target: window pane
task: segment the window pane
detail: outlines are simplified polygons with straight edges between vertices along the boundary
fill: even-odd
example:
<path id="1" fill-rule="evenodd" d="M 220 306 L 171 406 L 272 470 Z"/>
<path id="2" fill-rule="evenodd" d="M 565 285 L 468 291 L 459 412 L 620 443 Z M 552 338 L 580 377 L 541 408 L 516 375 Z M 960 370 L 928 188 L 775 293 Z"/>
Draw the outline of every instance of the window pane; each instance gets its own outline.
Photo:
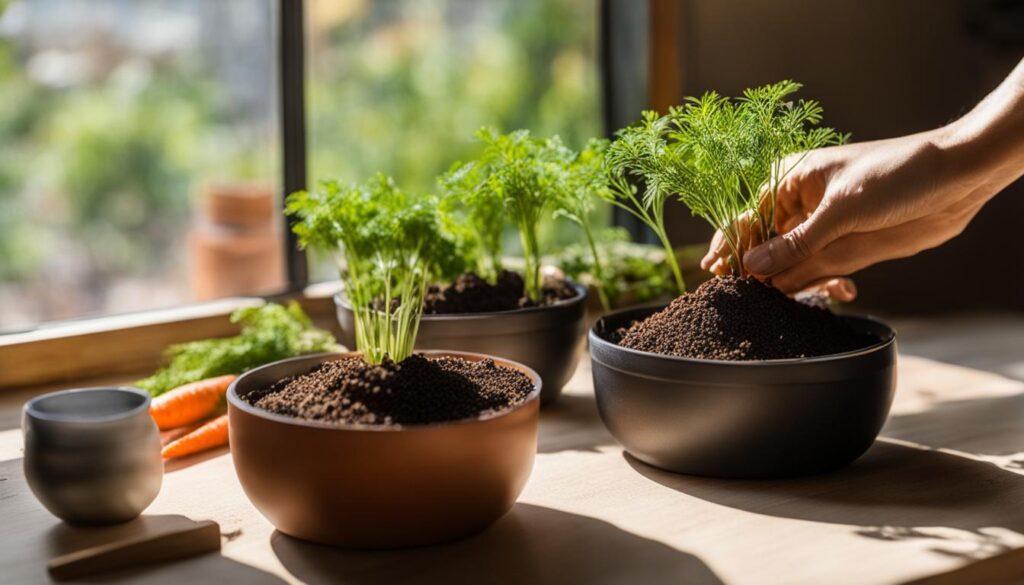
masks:
<path id="1" fill-rule="evenodd" d="M 523 127 L 541 135 L 559 134 L 571 147 L 581 147 L 587 138 L 601 134 L 596 55 L 598 2 L 594 0 L 313 0 L 307 3 L 310 71 L 308 86 L 311 180 L 333 177 L 348 181 L 361 181 L 379 170 L 392 175 L 407 189 L 432 190 L 435 177 L 457 160 L 473 156 L 477 148 L 470 136 L 484 124 L 506 131 Z M 314 277 L 337 277 L 330 262 L 314 262 Z"/>
<path id="2" fill-rule="evenodd" d="M 275 120 L 273 3 L 266 0 L 17 0 L 0 4 L 0 143 L 5 147 L 0 163 L 0 329 L 27 327 L 47 320 L 147 309 L 218 296 L 279 290 L 282 277 L 277 185 L 278 149 Z"/>

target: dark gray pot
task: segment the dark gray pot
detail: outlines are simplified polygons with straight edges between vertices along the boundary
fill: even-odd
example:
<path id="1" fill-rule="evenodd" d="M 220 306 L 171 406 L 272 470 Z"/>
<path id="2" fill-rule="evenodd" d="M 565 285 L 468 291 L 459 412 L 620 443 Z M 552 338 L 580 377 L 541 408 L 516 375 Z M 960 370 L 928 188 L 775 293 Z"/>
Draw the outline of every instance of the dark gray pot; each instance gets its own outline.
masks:
<path id="1" fill-rule="evenodd" d="M 867 317 L 843 317 L 854 327 L 877 335 L 882 341 L 865 349 L 822 357 L 751 362 L 686 359 L 627 349 L 603 339 L 602 334 L 645 317 L 659 309 L 647 308 L 615 312 L 599 320 L 589 335 L 595 392 L 600 416 L 612 435 L 636 458 L 660 468 L 681 473 L 730 478 L 768 478 L 816 474 L 845 466 L 864 453 L 873 442 L 886 420 L 895 390 L 896 343 L 894 330 L 885 324 Z"/>
<path id="2" fill-rule="evenodd" d="M 556 400 L 565 384 L 572 376 L 582 351 L 586 328 L 584 317 L 587 293 L 584 287 L 573 284 L 579 295 L 549 306 L 498 312 L 463 314 L 427 314 L 422 317 L 415 345 L 416 349 L 440 349 L 487 354 L 522 363 L 536 371 L 542 379 L 541 405 L 548 404 Z M 340 342 L 351 349 L 355 349 L 355 324 L 353 312 L 340 292 L 334 298 L 341 331 Z"/>

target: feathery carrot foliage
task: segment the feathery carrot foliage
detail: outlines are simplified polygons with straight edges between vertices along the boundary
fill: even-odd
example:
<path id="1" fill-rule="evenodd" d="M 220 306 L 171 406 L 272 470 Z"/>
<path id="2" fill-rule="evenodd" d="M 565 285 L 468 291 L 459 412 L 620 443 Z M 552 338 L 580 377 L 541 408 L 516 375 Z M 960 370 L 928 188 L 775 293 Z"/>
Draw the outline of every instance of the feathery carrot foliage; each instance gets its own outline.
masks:
<path id="1" fill-rule="evenodd" d="M 732 100 L 711 91 L 698 98 L 688 98 L 684 105 L 671 108 L 664 117 L 647 110 L 640 124 L 622 130 L 609 150 L 608 161 L 613 203 L 628 210 L 649 225 L 668 249 L 662 216 L 665 200 L 677 197 L 696 215 L 702 217 L 723 234 L 737 273 L 745 274 L 741 257 L 746 245 L 740 220 L 747 214 L 750 226 L 764 241 L 775 234 L 775 209 L 779 187 L 784 179 L 803 158 L 800 154 L 819 147 L 845 142 L 848 137 L 830 128 L 817 126 L 822 120 L 822 107 L 813 100 L 793 101 L 789 99 L 802 85 L 788 80 L 744 91 L 741 97 Z M 629 179 L 639 180 L 643 187 L 642 196 Z"/>
<path id="2" fill-rule="evenodd" d="M 302 247 L 312 246 L 334 252 L 337 256 L 347 296 L 356 318 L 356 344 L 367 362 L 378 365 L 386 356 L 399 363 L 412 353 L 428 284 L 436 278 L 450 277 L 462 270 L 462 264 L 454 242 L 442 230 L 436 199 L 425 196 L 414 196 L 399 189 L 391 178 L 379 174 L 363 185 L 343 185 L 335 181 L 323 181 L 317 191 L 295 193 L 288 197 L 286 212 L 300 219 L 293 227 Z"/>

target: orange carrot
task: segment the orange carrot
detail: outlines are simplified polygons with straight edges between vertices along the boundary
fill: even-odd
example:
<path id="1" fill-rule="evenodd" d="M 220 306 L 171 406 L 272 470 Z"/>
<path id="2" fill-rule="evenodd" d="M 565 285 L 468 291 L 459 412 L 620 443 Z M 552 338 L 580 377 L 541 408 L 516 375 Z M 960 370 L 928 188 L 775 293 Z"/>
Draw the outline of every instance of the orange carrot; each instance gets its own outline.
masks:
<path id="1" fill-rule="evenodd" d="M 228 415 L 224 414 L 214 419 L 181 438 L 172 442 L 162 449 L 162 457 L 167 458 L 176 458 L 196 453 L 220 446 L 228 443 Z"/>
<path id="2" fill-rule="evenodd" d="M 162 447 L 192 432 L 202 425 L 202 422 L 198 422 L 179 427 L 166 431 L 160 431 L 160 441 Z"/>
<path id="3" fill-rule="evenodd" d="M 221 402 L 229 385 L 237 377 L 233 375 L 225 375 L 184 385 L 174 389 L 153 399 L 150 408 L 150 413 L 160 430 L 168 430 L 194 422 L 211 415 Z"/>

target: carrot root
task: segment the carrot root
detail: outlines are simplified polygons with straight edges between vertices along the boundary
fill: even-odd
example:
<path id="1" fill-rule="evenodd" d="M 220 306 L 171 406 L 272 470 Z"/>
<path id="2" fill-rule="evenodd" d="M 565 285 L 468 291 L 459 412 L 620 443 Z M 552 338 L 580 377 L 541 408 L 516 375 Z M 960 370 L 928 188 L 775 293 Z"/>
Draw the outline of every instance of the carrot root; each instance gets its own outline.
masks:
<path id="1" fill-rule="evenodd" d="M 160 430 L 165 431 L 199 421 L 213 414 L 216 409 L 223 401 L 226 390 L 236 376 L 226 375 L 199 381 L 181 386 L 153 399 L 149 412 Z"/>
<path id="2" fill-rule="evenodd" d="M 228 428 L 228 415 L 224 414 L 204 424 L 195 430 L 178 439 L 173 441 L 163 448 L 161 454 L 166 459 L 181 457 L 200 452 L 227 444 L 229 439 Z"/>
<path id="3" fill-rule="evenodd" d="M 165 431 L 161 431 L 160 434 L 161 448 L 180 438 L 194 431 L 200 427 L 203 423 L 195 423 Z"/>

